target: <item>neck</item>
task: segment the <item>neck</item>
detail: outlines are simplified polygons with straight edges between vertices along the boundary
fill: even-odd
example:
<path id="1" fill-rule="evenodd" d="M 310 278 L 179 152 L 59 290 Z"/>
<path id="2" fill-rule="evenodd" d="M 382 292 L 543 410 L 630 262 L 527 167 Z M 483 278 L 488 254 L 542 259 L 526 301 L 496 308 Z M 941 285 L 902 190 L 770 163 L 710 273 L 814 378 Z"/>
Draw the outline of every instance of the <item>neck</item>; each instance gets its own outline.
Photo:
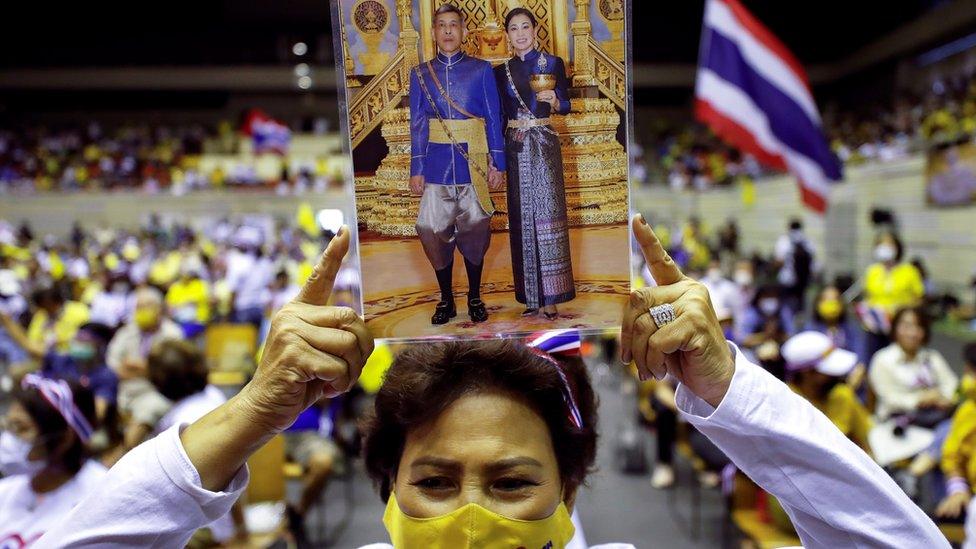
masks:
<path id="1" fill-rule="evenodd" d="M 902 350 L 905 356 L 908 360 L 913 360 L 917 357 L 919 350 L 920 349 L 909 350 L 902 347 Z"/>
<path id="2" fill-rule="evenodd" d="M 530 46 L 530 47 L 520 51 L 521 50 L 516 50 L 515 52 L 518 57 L 522 60 L 524 61 L 527 54 L 528 55 L 534 48 Z"/>
<path id="3" fill-rule="evenodd" d="M 442 55 L 448 58 L 449 60 L 453 58 L 458 54 L 460 53 L 460 48 L 459 48 L 449 52 L 438 48 L 438 52 Z"/>
<path id="4" fill-rule="evenodd" d="M 72 479 L 74 475 L 70 474 L 62 469 L 53 469 L 49 466 L 36 475 L 31 480 L 31 487 L 34 492 L 40 494 L 51 492 L 59 488 Z"/>

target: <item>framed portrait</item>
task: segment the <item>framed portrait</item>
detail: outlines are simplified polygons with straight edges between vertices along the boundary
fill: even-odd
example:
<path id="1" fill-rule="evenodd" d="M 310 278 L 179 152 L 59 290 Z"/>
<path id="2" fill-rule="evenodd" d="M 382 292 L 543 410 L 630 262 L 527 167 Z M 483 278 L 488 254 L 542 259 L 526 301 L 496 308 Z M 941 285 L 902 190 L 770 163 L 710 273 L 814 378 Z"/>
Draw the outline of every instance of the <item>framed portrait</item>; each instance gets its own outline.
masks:
<path id="1" fill-rule="evenodd" d="M 630 5 L 626 0 L 341 0 L 332 4 L 341 111 L 353 165 L 364 316 L 375 337 L 406 339 L 449 337 L 474 338 L 561 328 L 602 331 L 619 327 L 621 306 L 630 291 L 628 153 L 630 128 L 629 35 Z"/>

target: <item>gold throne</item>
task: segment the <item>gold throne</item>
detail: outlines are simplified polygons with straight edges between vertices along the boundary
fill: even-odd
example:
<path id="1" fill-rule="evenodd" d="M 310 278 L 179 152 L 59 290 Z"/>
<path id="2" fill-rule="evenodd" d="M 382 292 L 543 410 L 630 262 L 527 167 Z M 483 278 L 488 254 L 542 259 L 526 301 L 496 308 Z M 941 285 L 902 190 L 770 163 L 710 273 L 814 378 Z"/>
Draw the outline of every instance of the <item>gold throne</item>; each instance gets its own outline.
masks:
<path id="1" fill-rule="evenodd" d="M 593 10 L 607 22 L 612 38 L 600 44 L 592 37 L 591 0 L 453 0 L 465 14 L 468 34 L 463 47 L 468 54 L 498 63 L 509 57 L 507 42 L 501 22 L 511 8 L 528 7 L 538 20 L 540 48 L 565 59 L 572 84 L 571 113 L 551 118 L 561 140 L 570 226 L 619 223 L 627 220 L 627 153 L 617 138 L 621 110 L 626 111 L 626 81 L 622 27 L 623 0 L 597 0 Z M 419 199 L 408 190 L 410 156 L 409 110 L 401 105 L 409 89 L 409 69 L 434 55 L 431 15 L 446 0 L 418 0 L 420 30 L 415 29 L 411 18 L 414 3 L 410 0 L 393 0 L 400 27 L 397 53 L 365 86 L 359 87 L 362 75 L 346 74 L 348 82 L 350 134 L 353 150 L 370 134 L 379 130 L 389 150 L 374 174 L 356 177 L 359 222 L 369 231 L 390 236 L 414 236 Z M 507 230 L 505 191 L 492 193 L 498 211 L 492 221 L 493 230 Z M 575 8 L 575 19 L 569 22 L 569 1 Z M 374 7 L 385 0 L 358 1 Z"/>

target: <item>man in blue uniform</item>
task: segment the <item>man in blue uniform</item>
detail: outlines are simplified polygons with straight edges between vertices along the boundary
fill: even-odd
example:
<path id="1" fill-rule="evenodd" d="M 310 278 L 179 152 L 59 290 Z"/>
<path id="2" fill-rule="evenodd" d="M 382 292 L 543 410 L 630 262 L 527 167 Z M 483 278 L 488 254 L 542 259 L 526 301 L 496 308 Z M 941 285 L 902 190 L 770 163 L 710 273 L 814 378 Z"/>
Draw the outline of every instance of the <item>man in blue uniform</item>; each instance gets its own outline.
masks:
<path id="1" fill-rule="evenodd" d="M 449 2 L 435 11 L 433 26 L 438 52 L 434 59 L 412 69 L 409 92 L 411 121 L 411 167 L 410 190 L 422 196 L 416 228 L 426 255 L 435 271 L 442 296 L 431 319 L 432 324 L 444 324 L 457 315 L 451 283 L 455 248 L 459 250 L 464 259 L 469 284 L 468 313 L 473 322 L 487 321 L 487 310 L 479 295 L 484 257 L 490 243 L 490 222 L 494 209 L 488 192 L 504 186 L 505 159 L 499 96 L 491 66 L 488 62 L 467 56 L 460 49 L 466 32 L 462 12 Z"/>

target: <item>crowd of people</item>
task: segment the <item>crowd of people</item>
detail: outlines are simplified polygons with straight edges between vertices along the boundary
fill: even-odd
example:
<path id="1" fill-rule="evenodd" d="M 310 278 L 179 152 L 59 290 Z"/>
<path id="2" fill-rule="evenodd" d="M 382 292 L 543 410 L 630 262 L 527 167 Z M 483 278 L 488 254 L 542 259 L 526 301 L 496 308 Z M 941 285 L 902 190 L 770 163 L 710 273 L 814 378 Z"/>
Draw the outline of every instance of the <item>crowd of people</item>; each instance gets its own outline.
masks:
<path id="1" fill-rule="evenodd" d="M 162 125 L 124 125 L 107 129 L 95 121 L 85 125 L 11 127 L 0 131 L 0 194 L 30 194 L 42 192 L 117 191 L 139 191 L 149 194 L 164 192 L 180 195 L 199 190 L 232 188 L 237 189 L 269 189 L 281 194 L 300 194 L 311 191 L 322 192 L 337 182 L 336 175 L 324 161 L 308 164 L 287 165 L 280 176 L 269 180 L 256 172 L 253 163 L 241 162 L 228 165 L 202 166 L 201 154 L 233 154 L 238 151 L 242 137 L 228 121 L 212 126 L 194 124 L 170 126 Z"/>
<path id="2" fill-rule="evenodd" d="M 856 282 L 850 275 L 827 280 L 822 273 L 822 258 L 798 220 L 792 220 L 769 256 L 743 254 L 739 247 L 738 229 L 732 220 L 714 232 L 694 217 L 676 231 L 662 225 L 655 229 L 675 261 L 709 288 L 711 300 L 726 337 L 754 362 L 783 381 L 819 409 L 853 442 L 874 457 L 925 510 L 938 519 L 958 519 L 969 500 L 973 481 L 969 463 L 976 455 L 969 438 L 974 431 L 972 398 L 976 395 L 976 342 L 966 345 L 961 356 L 945 356 L 930 345 L 933 320 L 946 314 L 945 299 L 937 299 L 920 260 L 908 261 L 901 239 L 889 225 L 879 229 L 873 252 L 874 260 Z M 675 381 L 668 378 L 645 382 L 642 393 L 649 399 L 639 408 L 657 437 L 657 454 L 651 482 L 655 488 L 666 489 L 675 483 L 673 457 L 676 440 Z M 730 460 L 692 428 L 686 439 L 705 467 L 698 480 L 705 486 L 717 486 Z M 641 266 L 639 284 L 655 285 L 646 264 Z"/>
<path id="3" fill-rule="evenodd" d="M 913 152 L 925 150 L 929 145 L 955 143 L 976 138 L 976 75 L 940 80 L 926 96 L 903 93 L 886 102 L 869 105 L 859 110 L 828 109 L 824 114 L 826 133 L 832 148 L 842 162 L 852 165 L 868 162 L 884 162 L 904 158 Z M 646 151 L 638 160 L 641 172 L 654 168 L 647 180 L 665 182 L 673 189 L 701 191 L 746 180 L 751 181 L 774 172 L 759 164 L 751 155 L 743 154 L 719 140 L 707 127 L 698 123 L 683 123 L 664 127 L 650 143 L 645 143 Z"/>
<path id="4" fill-rule="evenodd" d="M 136 446 L 173 425 L 196 420 L 227 400 L 225 392 L 208 381 L 213 362 L 204 358 L 207 329 L 228 324 L 246 326 L 260 345 L 272 315 L 297 294 L 332 233 L 279 220 L 255 218 L 237 221 L 222 219 L 198 229 L 179 223 L 165 223 L 155 214 L 139 230 L 87 230 L 78 224 L 67 238 L 37 237 L 29 225 L 0 222 L 0 374 L 4 392 L 14 390 L 0 446 L 0 488 L 0 517 L 29 543 L 64 514 L 105 475 L 104 471 Z M 299 536 L 304 515 L 320 495 L 326 479 L 337 469 L 343 453 L 329 435 L 336 419 L 340 402 L 323 400 L 305 412 L 286 437 L 288 452 L 305 470 L 305 491 L 288 509 Z M 222 542 L 246 535 L 242 515 L 236 511 L 214 523 L 199 543 Z M 334 303 L 359 308 L 357 269 L 351 264 L 340 271 Z M 76 411 L 80 432 L 43 401 L 68 396 L 73 402 L 59 402 L 57 406 Z M 44 441 L 44 458 L 39 459 L 26 441 Z M 238 366 L 248 376 L 257 358 L 253 354 Z M 24 505 L 25 498 L 37 500 L 37 505 Z"/>

